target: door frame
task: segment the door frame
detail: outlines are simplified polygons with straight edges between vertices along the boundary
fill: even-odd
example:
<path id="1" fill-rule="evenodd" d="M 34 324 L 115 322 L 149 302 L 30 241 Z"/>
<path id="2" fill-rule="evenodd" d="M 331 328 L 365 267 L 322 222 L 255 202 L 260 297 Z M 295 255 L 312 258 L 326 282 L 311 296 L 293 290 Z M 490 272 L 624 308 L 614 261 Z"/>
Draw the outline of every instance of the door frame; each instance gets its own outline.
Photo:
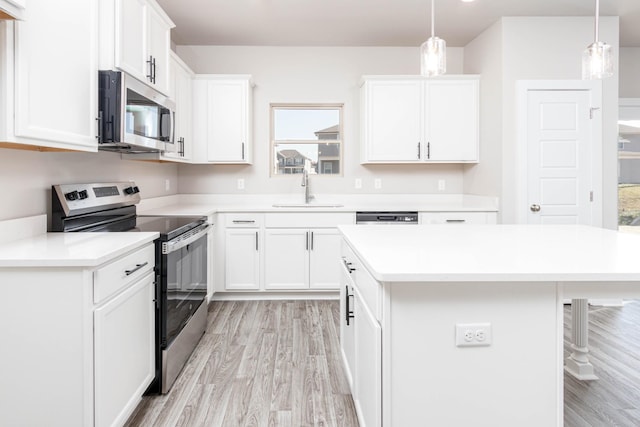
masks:
<path id="1" fill-rule="evenodd" d="M 592 122 L 592 148 L 591 152 L 592 190 L 594 194 L 591 225 L 598 227 L 602 227 L 603 214 L 602 210 L 603 206 L 602 202 L 603 198 L 602 187 L 603 174 L 602 159 L 603 154 L 602 147 L 602 80 L 518 80 L 516 84 L 517 117 L 516 122 L 516 160 L 517 164 L 516 183 L 516 223 L 523 224 L 527 223 L 526 209 L 528 192 L 527 177 L 528 168 L 527 155 L 527 141 L 528 137 L 527 126 L 528 107 L 527 96 L 529 91 L 590 91 L 592 108 L 596 108 Z"/>

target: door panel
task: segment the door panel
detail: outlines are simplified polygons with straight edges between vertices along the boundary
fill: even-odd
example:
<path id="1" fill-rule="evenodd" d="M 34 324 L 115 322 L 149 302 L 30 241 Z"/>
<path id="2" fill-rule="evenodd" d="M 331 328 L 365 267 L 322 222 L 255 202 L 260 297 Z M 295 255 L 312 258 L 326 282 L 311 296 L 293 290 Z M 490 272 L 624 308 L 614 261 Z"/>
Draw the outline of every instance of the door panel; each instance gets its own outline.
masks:
<path id="1" fill-rule="evenodd" d="M 555 90 L 541 91 L 531 90 L 527 96 L 527 162 L 528 202 L 527 207 L 527 222 L 541 224 L 592 224 L 592 205 L 591 201 L 592 181 L 591 165 L 592 147 L 590 108 L 590 92 L 585 90 Z"/>

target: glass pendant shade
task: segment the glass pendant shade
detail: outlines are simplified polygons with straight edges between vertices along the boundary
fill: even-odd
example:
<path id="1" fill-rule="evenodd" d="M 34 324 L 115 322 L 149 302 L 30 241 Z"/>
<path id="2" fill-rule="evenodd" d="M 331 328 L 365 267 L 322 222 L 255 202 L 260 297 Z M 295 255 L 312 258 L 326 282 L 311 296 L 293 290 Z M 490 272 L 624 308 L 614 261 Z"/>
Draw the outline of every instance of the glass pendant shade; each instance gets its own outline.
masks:
<path id="1" fill-rule="evenodd" d="M 596 41 L 587 47 L 587 49 L 583 52 L 582 63 L 582 78 L 586 80 L 591 79 L 601 79 L 613 76 L 613 62 L 611 46 L 603 42 Z"/>
<path id="2" fill-rule="evenodd" d="M 420 52 L 421 56 L 421 74 L 424 76 L 438 76 L 446 73 L 446 42 L 442 39 L 438 37 L 432 36 L 425 42 L 421 46 Z"/>

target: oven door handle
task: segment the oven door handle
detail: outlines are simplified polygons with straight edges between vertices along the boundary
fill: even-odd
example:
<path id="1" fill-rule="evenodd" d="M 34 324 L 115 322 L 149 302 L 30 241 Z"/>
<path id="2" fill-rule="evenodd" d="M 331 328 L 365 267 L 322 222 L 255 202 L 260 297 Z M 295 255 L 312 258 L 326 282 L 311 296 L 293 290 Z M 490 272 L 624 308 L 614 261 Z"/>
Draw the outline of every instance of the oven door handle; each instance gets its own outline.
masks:
<path id="1" fill-rule="evenodd" d="M 181 235 L 174 239 L 167 242 L 162 242 L 162 254 L 166 255 L 178 250 L 198 240 L 207 234 L 211 225 L 205 223 L 193 229 L 188 232 Z"/>

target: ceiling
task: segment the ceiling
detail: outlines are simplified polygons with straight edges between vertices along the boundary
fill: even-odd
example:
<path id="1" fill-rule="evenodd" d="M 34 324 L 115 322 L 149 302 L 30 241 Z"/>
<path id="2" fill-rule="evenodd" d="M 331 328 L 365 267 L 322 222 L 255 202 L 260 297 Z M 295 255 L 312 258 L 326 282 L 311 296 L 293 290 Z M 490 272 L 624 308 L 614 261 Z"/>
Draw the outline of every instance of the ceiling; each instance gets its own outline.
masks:
<path id="1" fill-rule="evenodd" d="M 297 46 L 418 46 L 430 36 L 430 0 L 157 0 L 176 24 L 172 37 L 177 45 L 274 45 Z M 436 0 L 435 27 L 436 35 L 446 40 L 448 46 L 463 47 L 502 16 L 594 16 L 595 0 L 477 0 L 467 3 L 457 0 Z M 625 47 L 640 47 L 640 0 L 601 0 L 601 16 L 620 16 L 620 46 Z"/>

